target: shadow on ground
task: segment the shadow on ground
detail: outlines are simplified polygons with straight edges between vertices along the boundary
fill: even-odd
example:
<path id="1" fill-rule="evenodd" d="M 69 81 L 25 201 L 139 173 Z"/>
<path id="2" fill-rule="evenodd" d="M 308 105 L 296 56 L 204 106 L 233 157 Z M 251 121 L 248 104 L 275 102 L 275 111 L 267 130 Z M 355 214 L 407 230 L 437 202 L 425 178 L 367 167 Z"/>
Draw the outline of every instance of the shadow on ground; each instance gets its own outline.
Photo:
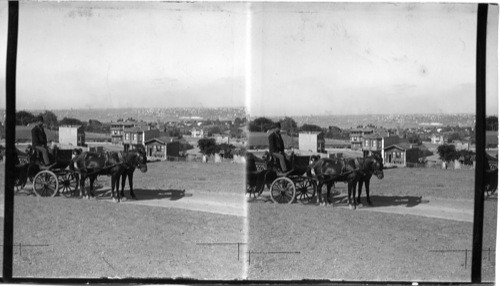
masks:
<path id="1" fill-rule="evenodd" d="M 412 196 L 380 196 L 374 195 L 376 196 L 370 196 L 373 206 L 371 207 L 379 207 L 400 206 L 413 207 L 423 203 L 429 203 L 429 200 L 422 200 L 422 197 Z M 362 203 L 366 204 L 366 198 L 362 198 Z"/>
<path id="2" fill-rule="evenodd" d="M 140 201 L 145 200 L 168 199 L 172 201 L 183 199 L 181 198 L 192 196 L 192 194 L 186 193 L 185 190 L 169 189 L 164 190 L 158 189 L 151 190 L 149 189 L 133 189 L 136 197 L 134 200 Z M 95 191 L 96 197 L 101 198 L 111 198 L 111 189 L 105 189 L 103 190 L 99 190 Z M 125 196 L 127 199 L 131 199 L 130 192 L 131 191 L 125 190 Z"/>
<path id="3" fill-rule="evenodd" d="M 376 196 L 378 195 L 370 197 L 373 205 L 369 207 L 383 207 L 398 206 L 413 207 L 425 203 L 429 203 L 429 200 L 422 200 L 422 197 L 412 196 Z M 260 203 L 273 202 L 268 194 L 263 194 L 257 198 L 247 196 L 247 202 L 252 203 Z M 343 194 L 341 195 L 335 194 L 332 201 L 334 205 L 347 205 L 347 195 Z M 318 205 L 316 202 L 316 196 L 312 201 L 305 203 L 299 203 L 305 205 L 310 205 L 314 206 Z M 361 197 L 361 203 L 363 206 L 367 206 L 366 197 Z"/>

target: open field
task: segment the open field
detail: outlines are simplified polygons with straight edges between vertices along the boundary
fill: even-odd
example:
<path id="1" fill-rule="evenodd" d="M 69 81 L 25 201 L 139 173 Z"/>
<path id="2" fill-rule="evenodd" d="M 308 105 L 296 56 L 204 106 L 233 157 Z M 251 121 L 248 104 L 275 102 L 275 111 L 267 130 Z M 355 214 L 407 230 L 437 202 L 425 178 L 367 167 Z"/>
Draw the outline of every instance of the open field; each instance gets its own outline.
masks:
<path id="1" fill-rule="evenodd" d="M 372 179 L 371 194 L 374 208 L 362 207 L 355 211 L 347 209 L 341 200 L 345 195 L 346 184 L 337 183 L 336 205 L 327 207 L 311 204 L 276 205 L 266 200 L 267 191 L 261 199 L 249 200 L 247 218 L 238 214 L 223 214 L 225 209 L 245 207 L 245 200 L 237 201 L 244 189 L 243 165 L 230 163 L 158 162 L 148 164 L 148 173 L 135 172 L 134 180 L 139 200 L 115 204 L 108 199 L 109 177 L 100 177 L 98 184 L 103 185 L 98 200 L 69 199 L 61 197 L 39 198 L 26 194 L 26 190 L 15 196 L 14 276 L 25 277 L 146 277 L 212 279 L 305 279 L 403 281 L 470 281 L 470 251 L 472 244 L 472 222 L 451 219 L 441 219 L 405 214 L 404 209 L 415 209 L 426 204 L 446 202 L 450 208 L 473 204 L 473 170 L 409 169 L 387 169 L 383 180 Z M 492 250 L 483 257 L 484 281 L 494 281 L 497 199 L 491 197 L 486 203 L 484 248 Z M 399 207 L 404 213 L 383 213 L 376 209 L 389 206 Z M 249 241 L 247 246 L 242 244 L 239 252 L 236 244 L 219 244 Z M 0 180 L 4 180 L 3 165 L 0 165 Z M 441 252 L 450 250 L 462 250 L 462 252 Z M 3 183 L 0 194 L 3 200 Z M 466 261 L 465 249 L 469 250 Z"/>
<path id="2" fill-rule="evenodd" d="M 474 170 L 408 169 L 386 169 L 384 180 L 372 179 L 371 188 L 372 207 L 362 207 L 355 211 L 350 210 L 345 206 L 346 184 L 338 183 L 334 206 L 300 205 L 276 205 L 271 203 L 265 192 L 262 199 L 253 200 L 249 207 L 249 250 L 254 251 L 249 268 L 249 277 L 268 280 L 281 279 L 320 279 L 358 281 L 470 281 L 470 264 L 472 241 L 472 210 L 467 220 L 452 217 L 456 212 L 450 208 L 460 211 L 460 206 L 473 210 L 473 192 Z M 496 226 L 497 198 L 490 198 L 486 203 L 483 249 L 490 250 L 483 255 L 483 281 L 494 281 L 494 257 Z M 409 212 L 422 206 L 436 204 L 445 204 L 440 209 L 451 216 L 440 219 L 430 218 L 425 212 Z M 399 210 L 392 213 L 379 212 L 377 208 Z M 466 258 L 464 249 L 469 250 Z M 362 204 L 366 200 L 363 193 Z"/>
<path id="3" fill-rule="evenodd" d="M 13 277 L 83 277 L 87 278 L 110 277 L 147 277 L 211 279 L 241 279 L 243 274 L 236 245 L 209 245 L 205 243 L 244 242 L 244 221 L 242 217 L 184 210 L 175 208 L 158 208 L 127 203 L 115 204 L 105 197 L 95 200 L 69 199 L 62 197 L 40 198 L 20 192 L 15 198 L 14 242 L 25 246 L 20 253 L 19 248 L 14 249 Z M 218 193 L 243 191 L 242 180 L 243 165 L 234 164 L 211 165 L 207 164 L 163 162 L 148 164 L 148 173 L 136 172 L 134 177 L 139 201 L 172 200 L 182 200 L 184 189 L 196 195 L 196 190 Z M 103 184 L 105 189 L 109 188 L 109 177 L 100 177 L 98 184 Z M 4 173 L 2 164 L 0 172 L 2 181 Z M 33 248 L 25 245 L 40 245 Z"/>

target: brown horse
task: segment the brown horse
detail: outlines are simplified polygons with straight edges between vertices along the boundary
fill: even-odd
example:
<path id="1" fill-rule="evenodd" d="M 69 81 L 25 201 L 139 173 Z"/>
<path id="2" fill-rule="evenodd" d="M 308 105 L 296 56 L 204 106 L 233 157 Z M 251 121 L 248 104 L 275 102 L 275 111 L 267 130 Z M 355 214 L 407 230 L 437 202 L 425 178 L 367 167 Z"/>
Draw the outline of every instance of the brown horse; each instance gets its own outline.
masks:
<path id="1" fill-rule="evenodd" d="M 111 175 L 111 191 L 113 200 L 115 200 L 115 195 L 114 190 L 118 188 L 118 179 L 120 174 L 123 170 L 122 162 L 118 153 L 114 152 L 101 153 L 87 152 L 82 152 L 82 153 L 74 157 L 70 165 L 70 169 L 77 172 L 80 176 L 80 197 L 90 198 L 95 196 L 94 191 L 94 183 L 99 175 Z M 90 187 L 88 192 L 85 196 L 85 180 L 88 178 L 90 182 Z M 118 195 L 118 202 L 120 199 Z"/>
<path id="2" fill-rule="evenodd" d="M 121 199 L 119 191 L 119 177 L 126 172 L 127 168 L 135 167 L 139 168 L 142 172 L 147 172 L 147 166 L 145 160 L 145 155 L 138 152 L 126 152 L 128 153 L 116 152 L 97 153 L 89 152 L 84 152 L 73 158 L 72 164 L 70 164 L 70 169 L 75 170 L 80 174 L 80 196 L 84 197 L 84 191 L 85 181 L 88 177 L 90 181 L 90 187 L 89 191 L 85 197 L 89 198 L 89 196 L 94 197 L 94 187 L 93 185 L 97 177 L 101 175 L 106 175 L 111 176 L 111 194 L 114 202 L 116 197 L 119 203 Z M 115 195 L 115 188 L 116 190 L 116 196 Z"/>
<path id="3" fill-rule="evenodd" d="M 325 204 L 331 204 L 330 196 L 331 192 L 331 188 L 335 182 L 339 182 L 340 181 L 348 183 L 348 204 L 351 209 L 356 208 L 355 191 L 356 184 L 359 179 L 358 167 L 356 161 L 353 159 L 345 159 L 337 158 L 333 159 L 325 158 L 321 158 L 312 163 L 307 169 L 308 176 L 315 177 L 318 181 L 318 196 L 317 201 L 319 204 L 323 204 L 323 198 L 321 190 L 323 185 L 326 184 L 327 188 L 327 196 Z"/>
<path id="4" fill-rule="evenodd" d="M 131 196 L 134 200 L 136 197 L 133 188 L 133 173 L 137 167 L 142 173 L 147 172 L 147 159 L 146 154 L 144 150 L 140 149 L 141 150 L 133 150 L 126 152 L 121 153 L 124 158 L 124 166 L 122 173 L 120 174 L 121 178 L 121 197 L 125 197 L 124 193 L 125 183 L 126 179 L 128 178 L 130 193 Z"/>
<path id="5" fill-rule="evenodd" d="M 358 163 L 359 167 L 359 171 L 358 190 L 357 203 L 360 204 L 361 202 L 360 198 L 362 190 L 363 184 L 365 185 L 366 196 L 368 205 L 371 206 L 373 205 L 370 199 L 370 193 L 369 189 L 370 185 L 370 180 L 373 174 L 379 179 L 384 179 L 383 166 L 383 161 L 380 153 L 374 153 L 374 155 L 368 157 L 360 158 L 356 159 Z"/>

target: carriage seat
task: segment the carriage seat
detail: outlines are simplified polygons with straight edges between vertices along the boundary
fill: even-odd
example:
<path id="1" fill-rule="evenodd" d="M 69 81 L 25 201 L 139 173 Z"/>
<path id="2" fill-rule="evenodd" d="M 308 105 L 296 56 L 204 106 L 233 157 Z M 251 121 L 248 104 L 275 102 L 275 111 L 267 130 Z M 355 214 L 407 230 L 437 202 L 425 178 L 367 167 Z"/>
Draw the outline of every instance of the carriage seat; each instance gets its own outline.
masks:
<path id="1" fill-rule="evenodd" d="M 277 157 L 273 156 L 267 151 L 266 151 L 264 155 L 264 158 L 266 161 L 269 169 L 275 170 L 284 174 L 290 173 L 294 168 L 293 162 L 294 154 L 293 152 L 290 156 L 289 155 L 290 159 L 286 157 L 285 156 L 285 161 L 287 165 L 288 169 L 287 172 L 283 172 L 279 159 Z"/>
<path id="2" fill-rule="evenodd" d="M 29 153 L 32 152 L 32 156 L 33 156 L 30 160 L 30 161 L 43 163 L 43 155 L 41 151 L 29 145 L 27 152 Z M 57 152 L 57 146 L 54 146 L 54 149 L 48 148 L 49 164 L 48 166 L 52 166 L 52 165 L 56 164 Z"/>

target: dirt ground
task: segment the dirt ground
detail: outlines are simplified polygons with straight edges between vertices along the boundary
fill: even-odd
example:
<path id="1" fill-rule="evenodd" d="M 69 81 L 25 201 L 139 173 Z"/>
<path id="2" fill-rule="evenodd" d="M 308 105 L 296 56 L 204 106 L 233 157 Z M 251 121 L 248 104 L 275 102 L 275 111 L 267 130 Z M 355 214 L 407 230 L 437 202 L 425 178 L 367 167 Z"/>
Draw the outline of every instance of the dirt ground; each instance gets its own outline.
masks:
<path id="1" fill-rule="evenodd" d="M 372 179 L 371 194 L 374 207 L 363 207 L 355 211 L 347 209 L 341 200 L 345 195 L 345 183 L 337 184 L 336 204 L 332 206 L 302 205 L 276 205 L 267 200 L 267 191 L 263 197 L 245 204 L 243 166 L 238 164 L 208 164 L 189 162 L 158 162 L 149 164 L 147 173 L 136 172 L 135 181 L 138 199 L 116 204 L 109 201 L 109 178 L 101 177 L 98 182 L 101 187 L 97 201 L 63 197 L 41 198 L 29 195 L 26 189 L 15 196 L 14 275 L 21 277 L 145 277 L 211 279 L 231 280 L 236 279 L 267 280 L 286 279 L 318 279 L 360 281 L 470 281 L 470 252 L 472 245 L 472 223 L 467 219 L 446 219 L 415 214 L 419 208 L 446 202 L 449 209 L 471 209 L 473 200 L 473 170 L 388 169 L 383 180 Z M 493 197 L 485 202 L 483 281 L 494 281 L 497 199 Z M 382 212 L 384 208 L 393 208 L 403 212 Z M 4 180 L 3 165 L 0 165 L 0 180 Z M 3 183 L 0 194 L 3 200 Z M 470 216 L 465 210 L 464 217 Z"/>

